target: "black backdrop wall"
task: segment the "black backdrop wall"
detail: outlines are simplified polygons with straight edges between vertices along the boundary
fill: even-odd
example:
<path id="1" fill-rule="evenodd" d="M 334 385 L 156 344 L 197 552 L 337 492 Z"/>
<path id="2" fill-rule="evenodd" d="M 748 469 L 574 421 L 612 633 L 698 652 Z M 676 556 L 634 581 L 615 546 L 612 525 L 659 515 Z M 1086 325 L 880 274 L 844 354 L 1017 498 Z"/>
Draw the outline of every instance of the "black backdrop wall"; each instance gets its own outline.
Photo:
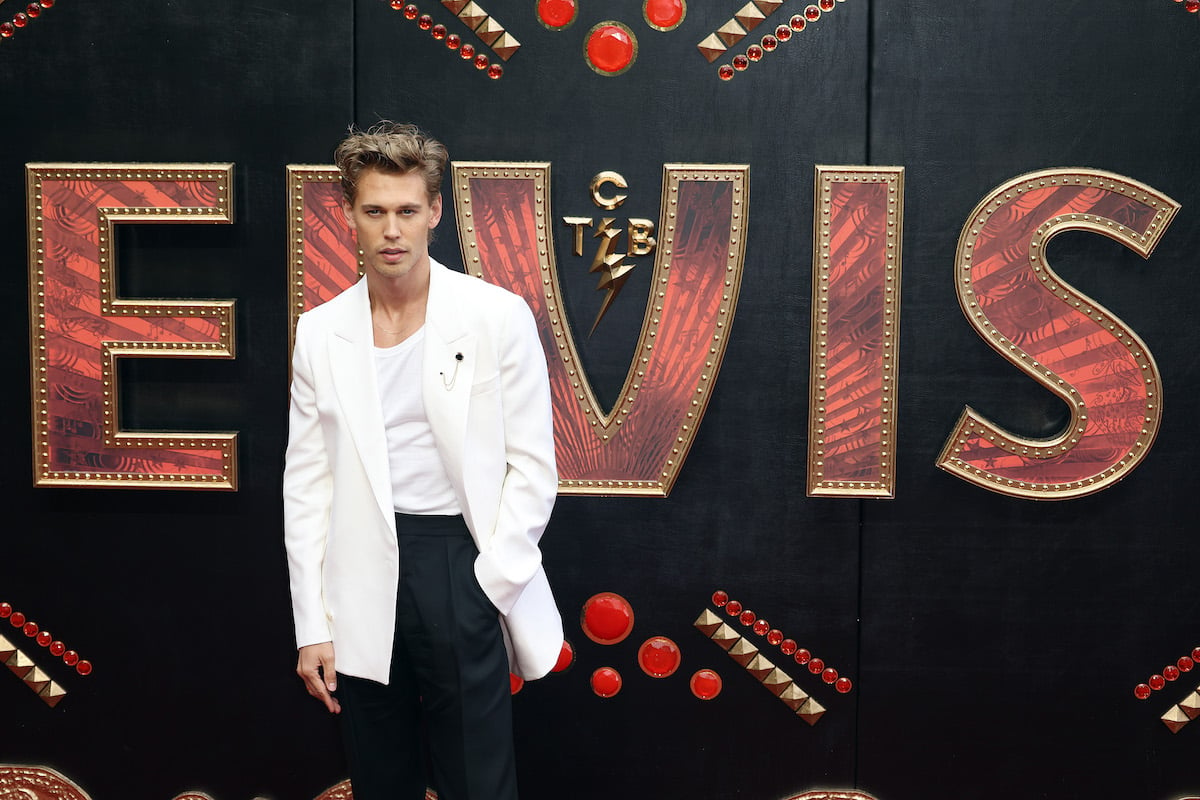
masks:
<path id="1" fill-rule="evenodd" d="M 857 789 L 880 799 L 1200 795 L 1194 752 L 1200 724 L 1172 733 L 1158 717 L 1196 687 L 1195 671 L 1140 702 L 1132 689 L 1200 644 L 1192 454 L 1200 374 L 1195 352 L 1194 254 L 1200 246 L 1197 130 L 1200 18 L 1171 0 L 979 4 L 848 0 L 727 83 L 695 48 L 738 9 L 694 0 L 677 30 L 650 30 L 637 0 L 581 4 L 577 22 L 562 32 L 538 24 L 533 0 L 495 0 L 487 7 L 523 44 L 492 81 L 381 2 L 60 2 L 0 44 L 0 245 L 5 437 L 0 599 L 36 619 L 96 666 L 82 678 L 5 625 L 0 628 L 69 691 L 52 709 L 13 675 L 0 674 L 0 764 L 49 766 L 97 798 L 168 799 L 192 789 L 217 798 L 313 798 L 346 776 L 333 724 L 295 678 L 279 504 L 288 362 L 285 164 L 325 162 L 348 123 L 411 119 L 443 138 L 455 160 L 550 160 L 554 215 L 599 215 L 586 190 L 593 174 L 615 169 L 631 186 L 620 215 L 656 219 L 663 163 L 749 163 L 752 184 L 744 279 L 726 360 L 695 444 L 668 499 L 561 497 L 543 546 L 577 658 L 571 669 L 525 687 L 516 697 L 523 797 L 740 797 L 774 800 L 817 789 Z M 236 493 L 32 488 L 24 167 L 26 162 L 234 162 L 236 222 L 229 226 L 122 226 L 116 248 L 126 297 L 235 297 L 238 356 L 230 362 L 140 360 L 123 365 L 122 424 L 131 429 L 239 430 L 241 487 Z M 1050 436 L 1067 420 L 1062 404 L 995 355 L 962 319 L 953 288 L 954 250 L 964 219 L 991 188 L 1028 170 L 1080 165 L 1121 173 L 1174 197 L 1184 208 L 1149 261 L 1104 238 L 1073 233 L 1055 239 L 1050 257 L 1062 276 L 1122 317 L 1152 349 L 1164 380 L 1164 422 L 1148 459 L 1118 486 L 1081 500 L 1042 504 L 982 491 L 932 466 L 964 403 L 1023 435 Z M 896 499 L 818 499 L 805 497 L 813 165 L 904 165 L 906 186 Z M 828 713 L 809 727 L 691 627 L 715 589 L 724 589 L 855 681 L 849 694 L 806 682 Z M 602 297 L 561 227 L 556 248 L 568 306 L 590 375 L 605 403 L 620 390 L 649 289 L 648 268 L 638 269 L 594 337 L 584 337 Z M 636 63 L 620 77 L 598 76 L 582 60 L 584 34 L 600 20 L 624 21 L 640 39 Z M 608 648 L 586 639 L 576 622 L 583 601 L 601 590 L 622 594 L 636 611 L 634 636 Z M 680 671 L 659 681 L 636 668 L 637 644 L 655 633 L 671 637 L 683 651 Z M 723 693 L 705 703 L 689 692 L 686 678 L 704 666 L 723 675 Z M 599 665 L 618 667 L 626 681 L 617 697 L 597 698 L 587 680 Z M 461 264 L 453 219 L 446 218 L 434 257 Z M 430 1 L 419 9 L 454 32 L 455 15 Z M 805 6 L 788 2 L 769 21 L 784 22 Z"/>

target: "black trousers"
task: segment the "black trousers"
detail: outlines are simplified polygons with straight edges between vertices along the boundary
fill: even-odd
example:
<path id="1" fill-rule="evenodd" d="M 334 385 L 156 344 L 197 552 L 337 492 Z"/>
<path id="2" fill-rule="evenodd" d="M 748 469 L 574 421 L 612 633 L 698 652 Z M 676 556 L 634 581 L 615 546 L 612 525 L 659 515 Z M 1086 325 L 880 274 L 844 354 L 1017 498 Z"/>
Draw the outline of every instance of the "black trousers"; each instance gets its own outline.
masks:
<path id="1" fill-rule="evenodd" d="M 508 663 L 496 610 L 477 583 L 473 567 L 478 552 L 461 517 L 397 515 L 401 573 L 397 596 L 397 621 L 388 685 L 339 674 L 337 695 L 342 707 L 340 718 L 355 800 L 423 800 L 427 783 L 426 759 L 431 768 L 429 777 L 441 800 L 517 800 Z"/>

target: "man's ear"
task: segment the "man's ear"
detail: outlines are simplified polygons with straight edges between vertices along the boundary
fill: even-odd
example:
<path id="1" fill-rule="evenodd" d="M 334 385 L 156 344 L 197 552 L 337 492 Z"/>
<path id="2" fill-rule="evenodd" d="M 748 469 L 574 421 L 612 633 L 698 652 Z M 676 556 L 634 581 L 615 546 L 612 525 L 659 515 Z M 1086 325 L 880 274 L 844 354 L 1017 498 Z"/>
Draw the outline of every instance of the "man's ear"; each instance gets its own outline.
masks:
<path id="1" fill-rule="evenodd" d="M 342 209 L 347 223 L 351 229 L 356 231 L 356 225 L 353 214 L 353 207 L 348 201 L 343 198 L 342 203 Z"/>
<path id="2" fill-rule="evenodd" d="M 435 196 L 431 203 L 431 219 L 429 227 L 432 229 L 436 227 L 440 222 L 443 210 L 442 199 L 440 193 Z"/>

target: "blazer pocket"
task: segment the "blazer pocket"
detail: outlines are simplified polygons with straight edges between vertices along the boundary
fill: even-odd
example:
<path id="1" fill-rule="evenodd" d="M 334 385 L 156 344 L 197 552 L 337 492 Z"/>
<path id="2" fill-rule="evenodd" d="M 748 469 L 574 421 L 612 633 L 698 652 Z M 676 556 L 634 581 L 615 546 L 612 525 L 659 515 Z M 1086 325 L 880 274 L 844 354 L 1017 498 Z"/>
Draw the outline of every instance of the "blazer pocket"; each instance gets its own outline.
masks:
<path id="1" fill-rule="evenodd" d="M 497 375 L 473 385 L 471 389 L 471 395 L 480 395 L 498 390 L 500 385 L 500 377 L 497 373 Z"/>

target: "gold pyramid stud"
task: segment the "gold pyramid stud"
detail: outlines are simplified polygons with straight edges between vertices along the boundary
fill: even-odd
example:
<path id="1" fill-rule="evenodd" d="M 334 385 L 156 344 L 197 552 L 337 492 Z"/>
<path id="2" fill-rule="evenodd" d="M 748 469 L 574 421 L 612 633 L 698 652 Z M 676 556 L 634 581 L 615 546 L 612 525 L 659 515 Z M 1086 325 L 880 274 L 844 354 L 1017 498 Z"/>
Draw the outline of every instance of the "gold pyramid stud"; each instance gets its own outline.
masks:
<path id="1" fill-rule="evenodd" d="M 722 623 L 714 633 L 710 637 L 713 641 L 727 651 L 731 649 L 742 637 L 732 628 L 728 624 Z"/>
<path id="2" fill-rule="evenodd" d="M 753 0 L 755 6 L 766 16 L 768 16 L 776 11 L 783 4 L 783 0 Z"/>
<path id="3" fill-rule="evenodd" d="M 765 15 L 753 2 L 749 2 L 734 14 L 734 19 L 742 25 L 748 33 L 764 21 Z"/>
<path id="4" fill-rule="evenodd" d="M 56 683 L 52 681 L 38 693 L 39 695 L 48 706 L 55 707 L 67 693 L 65 689 Z"/>
<path id="5" fill-rule="evenodd" d="M 493 45 L 505 31 L 502 25 L 489 16 L 476 28 L 475 32 L 477 36 L 489 46 Z"/>
<path id="6" fill-rule="evenodd" d="M 42 670 L 35 665 L 23 679 L 26 684 L 36 693 L 40 693 L 51 681 L 50 677 Z"/>
<path id="7" fill-rule="evenodd" d="M 706 608 L 697 618 L 694 622 L 693 625 L 707 636 L 711 637 L 719 627 L 723 624 L 722 619 L 710 610 Z"/>
<path id="8" fill-rule="evenodd" d="M 1170 729 L 1172 733 L 1176 733 L 1186 725 L 1191 720 L 1186 712 L 1179 706 L 1172 706 L 1161 718 L 1164 724 Z"/>
<path id="9" fill-rule="evenodd" d="M 774 694 L 778 697 L 789 687 L 794 685 L 792 678 L 780 669 L 775 668 L 765 677 L 762 680 L 763 685 Z"/>
<path id="10" fill-rule="evenodd" d="M 469 0 L 442 0 L 442 5 L 456 15 L 471 1 Z"/>
<path id="11" fill-rule="evenodd" d="M 780 700 L 784 702 L 793 712 L 798 712 L 805 702 L 809 700 L 809 695 L 801 689 L 794 683 L 788 686 L 778 695 Z"/>
<path id="12" fill-rule="evenodd" d="M 521 47 L 520 42 L 513 37 L 511 33 L 506 31 L 491 45 L 497 56 L 506 61 Z"/>
<path id="13" fill-rule="evenodd" d="M 755 678 L 761 682 L 773 671 L 776 669 L 775 665 L 759 653 L 745 667 Z"/>
<path id="14" fill-rule="evenodd" d="M 5 663 L 16 651 L 16 646 L 12 644 L 2 635 L 0 635 L 0 663 Z"/>
<path id="15" fill-rule="evenodd" d="M 709 63 L 713 62 L 723 54 L 727 49 L 726 44 L 722 42 L 716 33 L 712 33 L 697 45 L 699 51 Z"/>
<path id="16" fill-rule="evenodd" d="M 811 725 L 815 725 L 823 715 L 826 709 L 812 697 L 809 697 L 795 713 Z"/>
<path id="17" fill-rule="evenodd" d="M 733 46 L 746 36 L 746 31 L 736 19 L 732 19 L 716 31 L 716 34 L 723 43 L 727 46 Z"/>
<path id="18" fill-rule="evenodd" d="M 457 15 L 460 20 L 474 31 L 483 22 L 488 18 L 488 14 L 476 3 L 471 1 Z"/>
<path id="19" fill-rule="evenodd" d="M 15 650 L 10 657 L 6 660 L 5 664 L 14 674 L 23 679 L 35 666 L 33 661 L 20 650 Z"/>
<path id="20" fill-rule="evenodd" d="M 1179 703 L 1179 706 L 1190 719 L 1196 719 L 1197 716 L 1200 716 L 1200 688 Z"/>
<path id="21" fill-rule="evenodd" d="M 729 655 L 743 667 L 747 666 L 759 653 L 758 648 L 742 637 L 729 650 Z"/>

